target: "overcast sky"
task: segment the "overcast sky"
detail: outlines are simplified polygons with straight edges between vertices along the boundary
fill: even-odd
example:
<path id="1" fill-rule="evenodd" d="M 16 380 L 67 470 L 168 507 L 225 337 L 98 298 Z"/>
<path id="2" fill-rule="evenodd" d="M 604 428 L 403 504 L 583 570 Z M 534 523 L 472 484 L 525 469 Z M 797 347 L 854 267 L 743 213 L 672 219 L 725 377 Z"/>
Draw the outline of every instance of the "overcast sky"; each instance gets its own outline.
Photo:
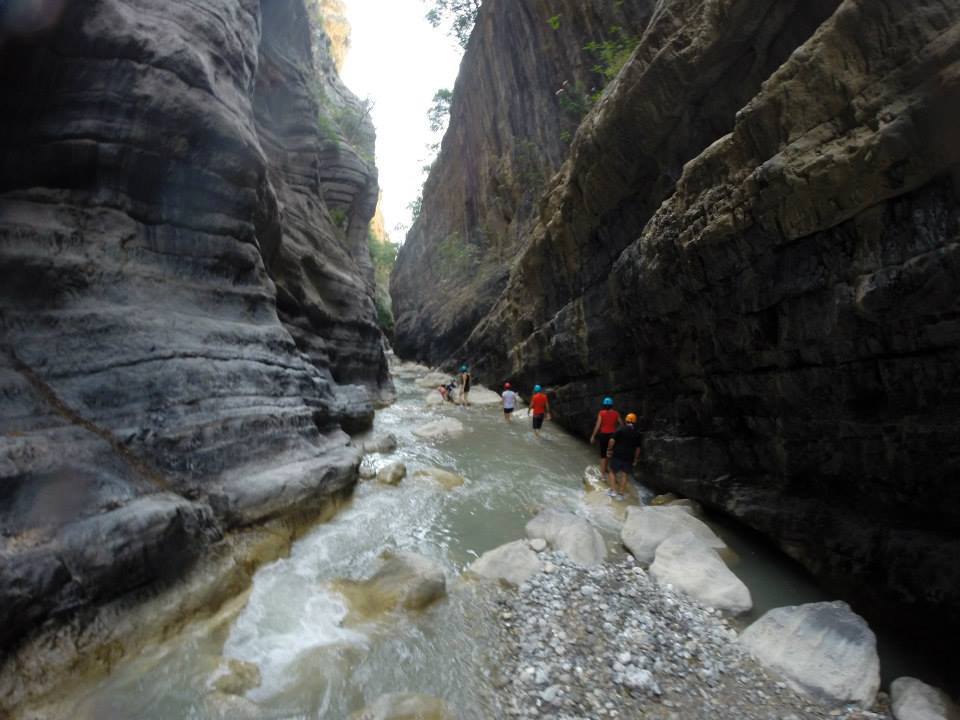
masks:
<path id="1" fill-rule="evenodd" d="M 410 213 L 407 207 L 418 195 L 424 176 L 421 168 L 429 160 L 426 146 L 433 141 L 426 118 L 434 93 L 441 88 L 453 88 L 462 52 L 458 45 L 441 30 L 432 28 L 425 20 L 426 4 L 421 0 L 345 0 L 351 28 L 351 46 L 343 71 L 343 78 L 348 87 L 361 98 L 369 97 L 375 103 L 373 118 L 377 131 L 376 161 L 379 168 L 386 226 L 394 242 L 403 242 L 402 233 L 395 229 L 397 225 L 410 226 Z"/>

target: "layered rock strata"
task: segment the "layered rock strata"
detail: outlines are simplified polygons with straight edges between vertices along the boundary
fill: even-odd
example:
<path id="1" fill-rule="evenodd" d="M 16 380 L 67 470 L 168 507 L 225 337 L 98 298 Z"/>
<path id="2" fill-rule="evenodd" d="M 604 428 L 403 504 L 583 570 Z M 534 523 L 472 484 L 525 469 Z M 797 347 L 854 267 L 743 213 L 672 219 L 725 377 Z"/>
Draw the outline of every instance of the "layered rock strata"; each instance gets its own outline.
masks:
<path id="1" fill-rule="evenodd" d="M 390 286 L 397 326 L 394 340 L 397 353 L 403 356 L 417 356 L 432 363 L 445 359 L 468 335 L 489 310 L 506 285 L 510 265 L 524 241 L 529 221 L 536 215 L 539 196 L 567 154 L 570 139 L 603 77 L 592 69 L 602 61 L 599 52 L 586 47 L 641 32 L 653 8 L 649 2 L 510 0 L 485 0 L 455 86 L 448 129 L 440 153 L 424 187 L 422 209 L 399 254 Z"/>
<path id="2" fill-rule="evenodd" d="M 567 158 L 539 201 L 539 210 L 521 229 L 517 251 L 494 269 L 471 268 L 462 283 L 483 272 L 507 274 L 506 289 L 456 331 L 443 325 L 434 306 L 435 287 L 425 282 L 420 296 L 394 283 L 398 349 L 433 362 L 470 358 L 483 381 L 539 382 L 551 388 L 553 413 L 569 428 L 586 436 L 604 394 L 615 394 L 620 407 L 637 411 L 645 434 L 643 480 L 733 514 L 772 538 L 868 616 L 938 635 L 960 628 L 960 576 L 953 558 L 960 549 L 960 461 L 955 440 L 960 430 L 960 330 L 956 289 L 960 283 L 960 134 L 960 6 L 943 0 L 785 2 L 734 0 L 712 3 L 665 0 L 654 3 L 633 55 L 581 124 Z M 432 229 L 460 216 L 427 194 L 419 227 Z M 412 259 L 431 255 L 437 237 L 413 232 L 403 253 Z M 510 67 L 527 65 L 502 31 L 491 38 Z M 462 153 L 491 160 L 494 132 Z M 464 66 L 491 77 L 478 48 L 470 46 Z M 528 102 L 501 104 L 501 114 L 522 113 Z M 452 138 L 470 124 L 453 115 Z"/>
<path id="3" fill-rule="evenodd" d="M 313 58 L 304 0 L 213 0 L 201 4 L 145 0 L 99 0 L 89 3 L 6 3 L 0 10 L 0 484 L 0 656 L 12 651 L 25 635 L 137 590 L 178 578 L 227 531 L 294 512 L 309 514 L 354 480 L 359 456 L 342 430 L 369 422 L 373 401 L 390 387 L 376 323 L 365 231 L 377 198 L 375 169 L 361 157 L 373 135 L 354 150 L 342 133 L 325 137 L 323 94 L 347 97 L 341 86 L 331 91 L 332 59 Z"/>

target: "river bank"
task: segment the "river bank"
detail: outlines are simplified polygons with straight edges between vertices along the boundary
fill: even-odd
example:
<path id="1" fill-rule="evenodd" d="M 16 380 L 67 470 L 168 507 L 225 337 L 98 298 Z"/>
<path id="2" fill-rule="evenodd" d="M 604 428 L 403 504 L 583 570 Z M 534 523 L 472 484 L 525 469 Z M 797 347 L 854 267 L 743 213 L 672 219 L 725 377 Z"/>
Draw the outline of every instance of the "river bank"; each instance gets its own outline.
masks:
<path id="1" fill-rule="evenodd" d="M 733 623 L 716 611 L 695 604 L 685 596 L 655 582 L 630 556 L 589 570 L 571 563 L 563 553 L 548 553 L 548 571 L 531 577 L 516 592 L 506 591 L 498 598 L 501 645 L 500 700 L 510 717 L 589 718 L 647 718 L 651 720 L 687 720 L 711 718 L 817 720 L 887 720 L 891 718 L 885 693 L 871 709 L 825 706 L 793 691 L 780 679 L 763 670 L 737 643 L 738 633 Z"/>
<path id="2" fill-rule="evenodd" d="M 665 720 L 703 717 L 790 718 L 797 720 L 838 717 L 817 706 L 798 703 L 723 640 L 722 632 L 738 630 L 771 607 L 826 600 L 798 567 L 726 529 L 732 567 L 754 594 L 754 611 L 731 621 L 706 613 L 635 572 L 619 535 L 628 510 L 650 500 L 650 493 L 638 485 L 626 502 L 615 501 L 584 483 L 595 475 L 596 451 L 549 422 L 538 441 L 524 415 L 507 424 L 496 404 L 466 408 L 426 404 L 427 389 L 416 384 L 424 368 L 397 373 L 398 401 L 378 412 L 372 433 L 352 439 L 366 454 L 360 468 L 368 477 L 399 463 L 404 469 L 396 486 L 370 480 L 358 483 L 336 514 L 309 528 L 286 549 L 258 567 L 250 583 L 212 620 L 184 623 L 158 634 L 146 612 L 134 615 L 154 639 L 140 652 L 131 647 L 99 676 L 65 686 L 56 703 L 21 716 L 33 719 L 128 717 L 150 720 L 177 718 L 348 718 L 397 692 L 440 698 L 459 720 L 483 720 L 537 713 L 544 717 L 629 717 L 642 712 Z M 468 569 L 483 554 L 524 537 L 530 520 L 548 508 L 573 514 L 596 529 L 608 561 L 598 579 L 552 555 L 553 572 L 538 574 L 521 593 L 476 580 Z M 444 579 L 445 591 L 422 609 L 394 608 L 370 617 L 356 611 L 345 587 L 365 587 L 395 554 L 414 554 L 429 561 Z M 571 667 L 571 683 L 560 680 L 564 668 L 547 685 L 523 681 L 525 669 L 542 660 L 551 664 L 557 632 L 567 633 L 560 646 Z M 650 661 L 634 670 L 649 670 L 662 694 L 638 693 L 616 680 L 642 652 Z M 645 613 L 651 618 L 653 647 L 625 645 L 620 629 Z M 682 629 L 708 637 L 701 654 L 690 653 Z M 699 675 L 705 661 L 731 669 L 716 675 L 716 687 Z M 456 429 L 438 437 L 422 438 L 422 427 L 429 424 Z M 572 702 L 555 707 L 540 695 L 556 684 L 555 697 Z M 766 715 L 737 714 L 740 702 L 769 711 Z M 587 583 L 598 589 L 592 597 L 572 592 Z M 586 645 L 573 631 L 594 628 Z M 873 720 L 870 715 L 849 714 L 849 720 Z M 597 688 L 606 698 L 594 709 Z M 626 664 L 616 657 L 626 651 L 632 656 Z M 576 677 L 574 657 L 585 673 Z M 605 622 L 616 630 L 607 637 Z"/>

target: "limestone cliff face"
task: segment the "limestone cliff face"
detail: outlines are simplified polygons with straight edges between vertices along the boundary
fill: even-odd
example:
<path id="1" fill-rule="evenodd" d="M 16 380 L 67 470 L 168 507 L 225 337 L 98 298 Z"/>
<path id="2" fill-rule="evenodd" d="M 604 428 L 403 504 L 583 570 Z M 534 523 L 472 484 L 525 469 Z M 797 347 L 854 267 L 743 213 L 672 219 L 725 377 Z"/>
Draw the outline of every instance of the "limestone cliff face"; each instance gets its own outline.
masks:
<path id="1" fill-rule="evenodd" d="M 734 0 L 710 3 L 661 0 L 653 4 L 634 55 L 581 124 L 565 161 L 548 185 L 513 254 L 501 264 L 506 288 L 466 327 L 450 332 L 433 320 L 433 298 L 413 295 L 397 305 L 397 346 L 429 360 L 471 358 L 483 377 L 549 385 L 556 412 L 569 429 L 588 434 L 601 395 L 615 393 L 620 407 L 637 410 L 646 433 L 643 480 L 720 507 L 765 533 L 869 615 L 918 629 L 960 629 L 960 575 L 953 558 L 960 549 L 960 461 L 955 440 L 960 430 L 960 331 L 956 288 L 960 285 L 960 125 L 960 6 L 943 0 L 785 2 Z M 423 227 L 440 227 L 460 210 L 441 208 L 420 221 Z M 426 253 L 430 243 L 414 233 L 403 254 Z M 464 65 L 478 64 L 479 49 L 471 46 Z M 519 102 L 500 112 L 520 112 Z"/>
<path id="2" fill-rule="evenodd" d="M 0 9 L 0 479 L 0 648 L 9 651 L 24 633 L 135 589 L 178 577 L 227 530 L 296 511 L 308 512 L 354 479 L 358 458 L 341 429 L 369 422 L 373 399 L 390 390 L 374 309 L 365 231 L 377 198 L 376 171 L 362 155 L 372 153 L 372 133 L 358 122 L 355 146 L 325 119 L 338 108 L 356 103 L 337 82 L 330 58 L 312 58 L 304 0 L 210 0 L 201 4 L 146 0 L 100 0 L 82 3 L 32 3 L 46 12 L 17 16 L 18 2 Z"/>
<path id="3" fill-rule="evenodd" d="M 618 36 L 611 28 L 622 28 L 624 33 L 640 33 L 650 13 L 649 3 L 569 0 L 558 2 L 542 0 L 488 0 L 483 6 L 455 87 L 448 128 L 438 158 L 424 188 L 422 210 L 401 250 L 390 285 L 397 325 L 395 339 L 397 352 L 438 361 L 464 341 L 505 287 L 510 264 L 522 245 L 539 197 L 551 175 L 559 168 L 591 94 L 603 80 L 592 69 L 600 60 L 596 52 L 586 50 L 586 45 Z"/>

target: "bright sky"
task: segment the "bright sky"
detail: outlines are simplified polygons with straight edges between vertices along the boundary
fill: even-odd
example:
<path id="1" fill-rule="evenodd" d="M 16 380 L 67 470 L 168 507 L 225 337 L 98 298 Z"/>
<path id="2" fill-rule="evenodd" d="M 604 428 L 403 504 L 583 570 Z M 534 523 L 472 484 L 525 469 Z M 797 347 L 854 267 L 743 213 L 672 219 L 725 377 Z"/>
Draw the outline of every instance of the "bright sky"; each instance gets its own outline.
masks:
<path id="1" fill-rule="evenodd" d="M 427 146 L 435 141 L 428 127 L 427 115 L 434 93 L 441 88 L 452 89 L 459 67 L 462 51 L 455 40 L 446 36 L 443 29 L 434 29 L 423 19 L 428 6 L 421 0 L 345 0 L 349 21 L 352 27 L 350 48 L 342 74 L 346 85 L 359 97 L 372 99 L 375 104 L 372 116 L 377 130 L 376 158 L 383 195 L 382 206 L 386 226 L 394 242 L 402 242 L 404 232 L 397 229 L 398 224 L 408 228 L 411 223 L 410 212 L 407 207 L 417 196 L 425 176 L 421 167 L 429 161 Z"/>

